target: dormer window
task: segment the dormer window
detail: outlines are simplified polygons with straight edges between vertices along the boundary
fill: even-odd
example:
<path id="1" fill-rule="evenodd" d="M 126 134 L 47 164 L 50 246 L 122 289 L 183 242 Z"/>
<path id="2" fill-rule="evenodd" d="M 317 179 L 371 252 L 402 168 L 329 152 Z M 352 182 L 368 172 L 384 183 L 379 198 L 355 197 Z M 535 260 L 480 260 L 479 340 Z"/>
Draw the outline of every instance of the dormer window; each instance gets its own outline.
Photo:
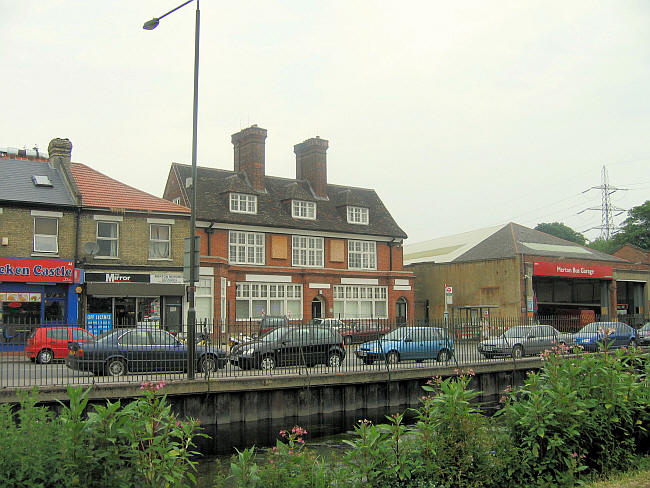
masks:
<path id="1" fill-rule="evenodd" d="M 234 193 L 230 193 L 230 211 L 238 213 L 255 214 L 257 213 L 257 196 L 255 195 Z"/>
<path id="2" fill-rule="evenodd" d="M 292 200 L 292 218 L 316 220 L 316 203 L 307 201 L 296 200 Z"/>
<path id="3" fill-rule="evenodd" d="M 369 221 L 369 215 L 368 208 L 352 206 L 347 206 L 347 222 L 353 224 L 368 225 Z"/>

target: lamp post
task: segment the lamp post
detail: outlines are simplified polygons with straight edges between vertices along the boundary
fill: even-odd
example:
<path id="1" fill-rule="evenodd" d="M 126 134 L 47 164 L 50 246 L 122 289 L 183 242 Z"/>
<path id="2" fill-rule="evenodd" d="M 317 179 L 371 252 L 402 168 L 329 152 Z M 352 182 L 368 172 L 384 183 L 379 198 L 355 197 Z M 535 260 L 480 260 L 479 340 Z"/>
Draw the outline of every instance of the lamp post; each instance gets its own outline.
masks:
<path id="1" fill-rule="evenodd" d="M 198 83 L 200 18 L 199 0 L 196 0 L 195 29 L 194 81 L 193 108 L 192 164 L 191 177 L 191 217 L 190 228 L 189 291 L 188 298 L 189 304 L 187 317 L 188 335 L 188 379 L 193 380 L 195 376 L 195 339 L 196 321 L 195 298 L 195 284 L 196 280 L 195 269 L 197 265 L 195 255 L 196 214 L 197 206 L 196 200 L 197 194 L 197 137 L 198 115 Z M 188 0 L 165 14 L 144 23 L 143 29 L 152 30 L 157 27 L 161 19 L 195 0 Z"/>

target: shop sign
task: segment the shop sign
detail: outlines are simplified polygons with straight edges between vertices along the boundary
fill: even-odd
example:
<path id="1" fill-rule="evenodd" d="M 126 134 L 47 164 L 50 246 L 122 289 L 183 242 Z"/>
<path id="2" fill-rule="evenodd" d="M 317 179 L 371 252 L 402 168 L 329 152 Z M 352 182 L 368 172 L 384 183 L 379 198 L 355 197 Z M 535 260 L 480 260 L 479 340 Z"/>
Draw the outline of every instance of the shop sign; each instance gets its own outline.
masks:
<path id="1" fill-rule="evenodd" d="M 573 263 L 551 262 L 534 262 L 534 275 L 570 277 L 577 278 L 588 278 L 613 279 L 613 267 L 605 265 L 579 264 Z"/>
<path id="2" fill-rule="evenodd" d="M 150 283 L 159 284 L 184 284 L 184 278 L 182 273 L 150 273 Z"/>
<path id="3" fill-rule="evenodd" d="M 14 292 L 0 292 L 0 302 L 41 302 L 41 293 Z"/>
<path id="4" fill-rule="evenodd" d="M 85 282 L 126 283 L 149 283 L 149 274 L 137 274 L 113 272 L 105 273 L 91 273 L 87 272 L 85 275 Z"/>
<path id="5" fill-rule="evenodd" d="M 0 281 L 9 282 L 28 282 L 69 283 L 73 283 L 73 276 L 74 266 L 72 261 L 52 260 L 25 259 L 0 258 Z"/>

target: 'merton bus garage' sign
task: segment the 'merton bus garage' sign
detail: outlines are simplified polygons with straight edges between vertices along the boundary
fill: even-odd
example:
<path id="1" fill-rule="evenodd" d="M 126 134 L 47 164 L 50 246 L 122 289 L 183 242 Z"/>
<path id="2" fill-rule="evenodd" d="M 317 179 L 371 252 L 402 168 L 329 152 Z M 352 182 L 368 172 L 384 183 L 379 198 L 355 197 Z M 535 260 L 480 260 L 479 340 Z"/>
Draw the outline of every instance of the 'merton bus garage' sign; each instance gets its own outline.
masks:
<path id="1" fill-rule="evenodd" d="M 73 283 L 74 266 L 72 261 L 29 259 L 20 259 L 0 258 L 0 282 L 37 282 L 60 283 Z"/>
<path id="2" fill-rule="evenodd" d="M 545 276 L 557 276 L 579 278 L 613 279 L 613 266 L 555 262 L 535 262 L 534 264 L 534 274 Z"/>

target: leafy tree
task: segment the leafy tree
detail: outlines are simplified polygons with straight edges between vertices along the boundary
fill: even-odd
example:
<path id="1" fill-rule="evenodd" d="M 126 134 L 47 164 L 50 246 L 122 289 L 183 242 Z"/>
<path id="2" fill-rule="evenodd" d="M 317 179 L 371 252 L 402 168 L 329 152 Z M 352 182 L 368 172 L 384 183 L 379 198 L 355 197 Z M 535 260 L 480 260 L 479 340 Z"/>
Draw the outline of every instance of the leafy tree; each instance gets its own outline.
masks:
<path id="1" fill-rule="evenodd" d="M 620 230 L 616 235 L 614 239 L 618 245 L 622 245 L 628 243 L 639 247 L 643 249 L 650 249 L 650 199 L 643 204 L 632 208 L 628 213 L 628 217 L 623 223 Z"/>
<path id="2" fill-rule="evenodd" d="M 551 223 L 541 223 L 536 226 L 535 229 L 560 238 L 583 245 L 585 244 L 586 240 L 585 236 L 562 223 L 556 222 Z"/>
<path id="3" fill-rule="evenodd" d="M 607 239 L 598 238 L 589 243 L 588 247 L 607 254 L 610 254 L 616 250 L 621 244 L 615 238 Z"/>

